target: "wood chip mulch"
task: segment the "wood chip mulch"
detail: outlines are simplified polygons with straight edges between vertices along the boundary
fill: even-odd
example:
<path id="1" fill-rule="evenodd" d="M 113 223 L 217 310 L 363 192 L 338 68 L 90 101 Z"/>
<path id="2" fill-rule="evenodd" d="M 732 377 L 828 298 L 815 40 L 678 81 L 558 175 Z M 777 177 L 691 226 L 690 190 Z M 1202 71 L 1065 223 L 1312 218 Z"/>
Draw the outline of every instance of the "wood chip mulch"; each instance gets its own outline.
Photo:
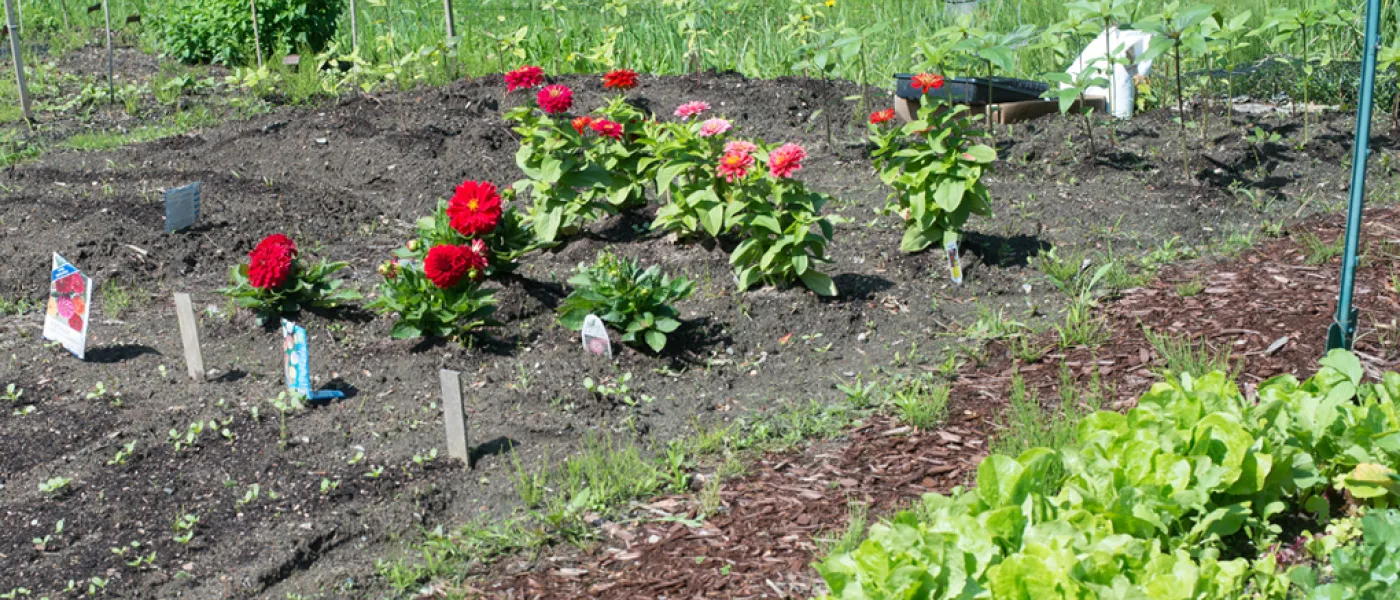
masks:
<path id="1" fill-rule="evenodd" d="M 497 571 L 493 581 L 472 588 L 479 597 L 521 599 L 572 598 L 629 599 L 810 598 L 824 589 L 811 565 L 818 553 L 817 540 L 833 538 L 846 528 L 851 501 L 869 505 L 872 520 L 898 509 L 924 493 L 969 484 L 988 445 L 992 416 L 1004 405 L 1013 367 L 1043 399 L 1056 399 L 1066 365 L 1078 390 L 1097 374 L 1113 409 L 1127 409 L 1154 380 L 1163 360 L 1144 337 L 1143 327 L 1209 341 L 1244 362 L 1240 379 L 1247 393 L 1270 376 L 1289 373 L 1304 379 L 1316 369 L 1336 302 L 1341 258 L 1317 266 L 1305 264 L 1303 248 L 1293 236 L 1267 241 L 1231 261 L 1193 261 L 1164 269 L 1148 287 L 1127 291 L 1101 309 L 1113 337 L 1101 346 L 1049 354 L 1034 363 L 1013 365 L 1008 353 L 993 346 L 993 360 L 959 375 L 953 390 L 954 417 L 941 429 L 918 432 L 887 417 L 876 417 L 839 440 L 761 459 L 746 475 L 722 485 L 719 511 L 700 519 L 700 493 L 668 497 L 640 507 L 635 521 L 604 524 L 601 545 L 583 556 L 549 557 Z M 1390 282 L 1400 268 L 1400 210 L 1369 209 L 1363 229 L 1364 259 L 1357 275 L 1355 302 L 1363 315 L 1356 349 L 1371 375 L 1395 369 L 1400 361 L 1400 299 Z M 1344 234 L 1344 215 L 1317 217 L 1291 230 L 1294 236 L 1306 229 L 1326 242 Z M 1205 286 L 1197 295 L 1182 297 L 1175 286 L 1197 279 Z"/>

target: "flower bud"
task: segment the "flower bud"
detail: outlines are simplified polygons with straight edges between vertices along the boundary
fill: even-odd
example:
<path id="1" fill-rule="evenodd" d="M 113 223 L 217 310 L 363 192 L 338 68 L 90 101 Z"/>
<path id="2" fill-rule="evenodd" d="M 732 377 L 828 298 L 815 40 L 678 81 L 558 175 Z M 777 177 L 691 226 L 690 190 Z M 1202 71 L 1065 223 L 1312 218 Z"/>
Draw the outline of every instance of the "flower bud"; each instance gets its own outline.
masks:
<path id="1" fill-rule="evenodd" d="M 416 239 L 408 241 L 406 245 L 408 250 L 411 252 L 416 252 L 420 246 L 420 242 Z"/>

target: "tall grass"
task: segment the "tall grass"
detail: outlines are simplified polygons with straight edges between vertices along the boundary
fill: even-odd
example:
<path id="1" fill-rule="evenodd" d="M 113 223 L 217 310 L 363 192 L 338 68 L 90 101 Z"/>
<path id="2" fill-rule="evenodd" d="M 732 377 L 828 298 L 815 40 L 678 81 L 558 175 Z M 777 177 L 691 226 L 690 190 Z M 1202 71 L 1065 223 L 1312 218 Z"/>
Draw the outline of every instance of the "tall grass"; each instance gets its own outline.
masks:
<path id="1" fill-rule="evenodd" d="M 463 72 L 475 75 L 495 72 L 525 63 L 539 64 L 554 72 L 595 72 L 621 65 L 644 72 L 674 74 L 690 72 L 695 66 L 737 71 L 749 76 L 770 78 L 801 73 L 802 43 L 821 30 L 861 29 L 881 24 L 865 42 L 865 56 L 878 57 L 867 77 L 876 84 L 892 73 L 912 69 L 914 44 L 954 20 L 938 0 L 836 0 L 831 7 L 824 0 L 751 0 L 728 2 L 704 0 L 458 0 L 453 4 L 459 41 L 453 52 Z M 381 63 L 419 48 L 443 43 L 443 3 L 439 0 L 355 0 L 361 56 Z M 1040 28 L 1067 18 L 1066 3 L 1052 0 L 981 0 L 975 24 L 993 32 L 1006 32 L 1024 24 Z M 1261 25 L 1271 9 L 1304 7 L 1313 0 L 1221 0 L 1213 3 L 1226 17 L 1250 10 L 1252 28 Z M 1035 77 L 1066 68 L 1045 49 L 1019 48 L 1011 76 Z M 1360 40 L 1349 25 L 1328 25 L 1319 34 L 1335 56 L 1355 58 Z M 22 0 L 26 24 L 61 24 L 58 0 Z M 112 0 L 113 23 L 122 22 L 127 14 L 140 13 L 149 23 L 161 4 L 143 0 Z M 86 0 L 66 0 L 74 27 L 101 27 L 102 12 L 86 13 Z M 1400 0 L 1383 1 L 1385 39 L 1395 34 L 1400 17 Z M 1161 0 L 1141 0 L 1128 4 L 1132 22 L 1160 12 Z M 343 49 L 350 46 L 350 14 L 342 14 L 337 41 Z M 832 75 L 856 81 L 860 64 L 838 64 Z M 1262 43 L 1233 55 L 1234 62 L 1258 58 L 1266 52 Z M 1341 0 L 1339 6 L 1360 14 L 1364 4 L 1359 0 Z M 496 42 L 524 28 L 525 33 L 520 44 Z M 699 61 L 688 60 L 688 43 L 693 39 Z M 800 14 L 820 13 L 803 24 Z M 1298 56 L 1302 49 L 1278 48 Z M 797 21 L 797 31 L 786 27 Z"/>

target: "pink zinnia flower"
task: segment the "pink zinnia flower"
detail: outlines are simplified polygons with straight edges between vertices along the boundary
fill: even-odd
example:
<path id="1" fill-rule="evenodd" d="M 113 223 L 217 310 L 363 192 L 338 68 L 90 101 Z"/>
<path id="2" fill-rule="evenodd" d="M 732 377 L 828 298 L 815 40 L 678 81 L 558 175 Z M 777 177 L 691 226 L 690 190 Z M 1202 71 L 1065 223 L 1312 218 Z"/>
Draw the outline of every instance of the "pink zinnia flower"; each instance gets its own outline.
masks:
<path id="1" fill-rule="evenodd" d="M 722 118 L 712 118 L 702 123 L 698 134 L 702 137 L 710 137 L 722 134 L 728 131 L 731 127 L 730 122 Z"/>
<path id="2" fill-rule="evenodd" d="M 718 175 L 723 177 L 729 183 L 733 183 L 736 179 L 740 179 L 746 176 L 755 161 L 752 155 L 742 152 L 726 152 L 721 158 L 718 165 L 717 170 Z"/>
<path id="3" fill-rule="evenodd" d="M 745 140 L 733 140 L 726 143 L 723 150 L 727 153 L 751 154 L 757 150 L 757 146 L 752 142 Z"/>
<path id="4" fill-rule="evenodd" d="M 557 114 L 566 112 L 572 107 L 573 94 L 571 89 L 564 85 L 556 84 L 543 88 L 537 95 L 537 102 L 542 111 L 548 114 Z"/>
<path id="5" fill-rule="evenodd" d="M 803 167 L 801 163 L 807 155 L 804 149 L 796 144 L 788 143 L 772 151 L 769 155 L 769 170 L 774 177 L 787 178 Z"/>
<path id="6" fill-rule="evenodd" d="M 696 116 L 712 108 L 707 102 L 699 101 L 691 101 L 683 104 L 677 107 L 674 112 L 674 116 L 684 119 L 688 119 Z"/>
<path id="7" fill-rule="evenodd" d="M 507 92 L 512 92 L 518 89 L 529 89 L 543 84 L 543 72 L 540 67 L 527 65 L 506 73 L 504 78 L 507 86 Z"/>

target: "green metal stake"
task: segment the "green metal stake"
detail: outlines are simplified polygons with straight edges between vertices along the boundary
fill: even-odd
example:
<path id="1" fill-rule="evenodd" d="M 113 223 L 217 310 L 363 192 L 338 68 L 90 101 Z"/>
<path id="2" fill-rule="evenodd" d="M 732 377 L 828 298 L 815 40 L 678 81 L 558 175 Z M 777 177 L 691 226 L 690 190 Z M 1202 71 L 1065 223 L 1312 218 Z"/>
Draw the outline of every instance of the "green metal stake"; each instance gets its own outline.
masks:
<path id="1" fill-rule="evenodd" d="M 1379 45 L 1380 0 L 1368 0 L 1367 5 L 1361 85 L 1354 145 L 1352 174 L 1344 255 L 1339 299 L 1334 322 L 1328 329 L 1327 349 L 1352 349 L 1359 312 L 1352 305 L 1366 178 L 1366 165 L 1369 154 L 1369 138 L 1377 54 Z"/>

